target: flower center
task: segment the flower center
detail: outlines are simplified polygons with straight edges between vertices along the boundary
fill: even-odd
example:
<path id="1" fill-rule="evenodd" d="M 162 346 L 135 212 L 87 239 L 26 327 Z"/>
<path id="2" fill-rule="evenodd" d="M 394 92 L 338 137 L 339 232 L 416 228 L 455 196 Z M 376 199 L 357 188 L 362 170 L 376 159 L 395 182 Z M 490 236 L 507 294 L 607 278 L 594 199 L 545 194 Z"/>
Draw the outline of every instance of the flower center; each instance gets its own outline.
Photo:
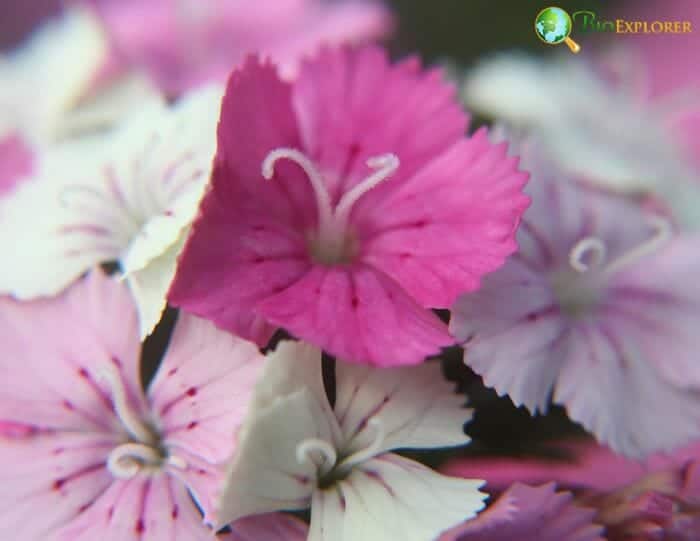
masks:
<path id="1" fill-rule="evenodd" d="M 316 467 L 318 484 L 319 488 L 326 488 L 343 479 L 351 472 L 353 468 L 377 455 L 380 451 L 386 435 L 383 423 L 379 418 L 373 418 L 368 421 L 368 426 L 374 430 L 374 436 L 371 442 L 366 447 L 346 456 L 340 456 L 332 444 L 322 439 L 314 438 L 308 438 L 299 443 L 296 448 L 296 457 L 299 464 L 310 463 Z"/>
<path id="2" fill-rule="evenodd" d="M 551 284 L 562 311 L 569 316 L 575 318 L 589 314 L 598 304 L 608 280 L 613 274 L 626 267 L 655 252 L 667 243 L 672 233 L 669 221 L 657 216 L 650 216 L 649 221 L 654 233 L 650 238 L 606 264 L 607 247 L 604 241 L 596 237 L 586 237 L 577 242 L 569 252 L 569 267 L 554 272 L 551 277 Z"/>
<path id="3" fill-rule="evenodd" d="M 168 451 L 162 444 L 162 439 L 151 426 L 144 422 L 137 412 L 131 407 L 121 376 L 115 366 L 110 366 L 101 373 L 101 379 L 106 382 L 109 388 L 115 413 L 121 424 L 129 436 L 129 440 L 115 447 L 108 455 L 106 463 L 107 468 L 115 478 L 128 479 L 138 474 L 154 474 L 160 472 L 168 465 L 181 469 L 187 468 L 187 464 L 179 457 L 170 455 Z"/>
<path id="4" fill-rule="evenodd" d="M 310 235 L 309 246 L 311 255 L 315 261 L 327 265 L 333 265 L 351 262 L 357 254 L 356 242 L 348 228 L 349 217 L 354 204 L 367 192 L 394 174 L 400 163 L 398 157 L 391 153 L 369 158 L 366 163 L 373 172 L 345 193 L 334 207 L 323 177 L 314 164 L 307 156 L 297 150 L 289 148 L 276 148 L 267 155 L 262 164 L 262 176 L 269 181 L 273 177 L 276 162 L 281 159 L 288 159 L 299 165 L 306 174 L 314 192 L 318 211 L 318 228 Z"/>

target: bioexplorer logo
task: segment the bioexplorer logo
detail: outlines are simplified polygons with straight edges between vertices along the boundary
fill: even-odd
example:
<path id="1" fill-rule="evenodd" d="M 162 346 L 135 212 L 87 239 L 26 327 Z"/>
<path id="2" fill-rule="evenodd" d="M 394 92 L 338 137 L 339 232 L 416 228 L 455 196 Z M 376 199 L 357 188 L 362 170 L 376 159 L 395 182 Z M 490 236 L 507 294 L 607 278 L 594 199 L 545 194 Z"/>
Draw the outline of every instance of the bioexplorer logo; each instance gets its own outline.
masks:
<path id="1" fill-rule="evenodd" d="M 557 45 L 564 42 L 573 53 L 577 53 L 582 49 L 570 36 L 573 31 L 585 33 L 594 32 L 603 32 L 619 34 L 687 34 L 693 32 L 693 23 L 688 20 L 630 20 L 622 18 L 617 18 L 613 20 L 600 19 L 594 11 L 586 10 L 575 11 L 570 15 L 561 8 L 552 6 L 541 10 L 536 16 L 534 25 L 536 34 L 540 40 L 549 45 Z"/>
<path id="2" fill-rule="evenodd" d="M 566 11 L 558 7 L 547 7 L 539 12 L 535 19 L 534 27 L 536 35 L 545 43 L 549 45 L 557 45 L 561 43 L 565 43 L 573 53 L 577 53 L 582 49 L 570 36 L 573 26 L 572 19 Z"/>

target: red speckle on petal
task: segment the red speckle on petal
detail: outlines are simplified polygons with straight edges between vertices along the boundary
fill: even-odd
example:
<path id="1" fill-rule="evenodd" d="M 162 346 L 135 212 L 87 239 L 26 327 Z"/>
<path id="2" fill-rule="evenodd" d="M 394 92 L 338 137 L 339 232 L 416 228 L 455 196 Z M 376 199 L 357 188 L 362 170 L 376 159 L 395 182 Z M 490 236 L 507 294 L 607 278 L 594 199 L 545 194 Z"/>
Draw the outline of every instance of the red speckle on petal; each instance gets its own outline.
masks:
<path id="1" fill-rule="evenodd" d="M 90 376 L 88 371 L 85 368 L 81 367 L 78 371 L 79 376 L 85 379 L 89 379 Z"/>
<path id="2" fill-rule="evenodd" d="M 114 513 L 114 508 L 112 505 L 108 510 L 107 517 L 108 515 L 108 521 L 111 521 L 112 518 Z"/>
<path id="3" fill-rule="evenodd" d="M 352 306 L 353 308 L 357 308 L 359 304 L 359 300 L 357 297 L 353 297 L 351 301 Z"/>
<path id="4" fill-rule="evenodd" d="M 186 391 L 186 395 L 190 397 L 192 397 L 196 396 L 197 392 L 197 388 L 195 387 L 191 387 Z"/>
<path id="5" fill-rule="evenodd" d="M 142 518 L 139 518 L 137 522 L 136 521 L 135 529 L 136 533 L 141 534 L 145 531 L 145 526 Z"/>
<path id="6" fill-rule="evenodd" d="M 425 220 L 419 220 L 413 224 L 415 228 L 423 228 L 427 225 L 427 221 Z"/>
<path id="7" fill-rule="evenodd" d="M 120 368 L 122 367 L 122 363 L 119 358 L 113 357 L 111 359 L 114 365 Z"/>
<path id="8" fill-rule="evenodd" d="M 78 512 L 79 514 L 84 512 L 91 506 L 93 502 L 89 502 L 84 504 L 79 507 Z"/>
<path id="9" fill-rule="evenodd" d="M 187 425 L 187 430 L 191 430 L 197 427 L 199 422 L 193 421 Z"/>
<path id="10" fill-rule="evenodd" d="M 171 512 L 171 516 L 173 520 L 177 520 L 177 519 L 179 515 L 179 509 L 177 505 L 174 505 Z"/>
<path id="11" fill-rule="evenodd" d="M 58 447 L 54 449 L 53 448 L 52 455 L 58 455 L 62 454 L 65 450 L 63 447 Z"/>
<path id="12" fill-rule="evenodd" d="M 178 369 L 179 368 L 175 367 L 171 369 L 170 369 L 167 374 L 168 377 L 175 375 L 177 373 Z"/>
<path id="13" fill-rule="evenodd" d="M 54 481 L 52 485 L 52 489 L 55 491 L 59 491 L 65 484 L 66 480 L 64 479 L 58 479 Z"/>
<path id="14" fill-rule="evenodd" d="M 69 401 L 67 400 L 63 400 L 62 404 L 64 408 L 70 411 L 74 411 L 75 409 L 74 405 Z"/>

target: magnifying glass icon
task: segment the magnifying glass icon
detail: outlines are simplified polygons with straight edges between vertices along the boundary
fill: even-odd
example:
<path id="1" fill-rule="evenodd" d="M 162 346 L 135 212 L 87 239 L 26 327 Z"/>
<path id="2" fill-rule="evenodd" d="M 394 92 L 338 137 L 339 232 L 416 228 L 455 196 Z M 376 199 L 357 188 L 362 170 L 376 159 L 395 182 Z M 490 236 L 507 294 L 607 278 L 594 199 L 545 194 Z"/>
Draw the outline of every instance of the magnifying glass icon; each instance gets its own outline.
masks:
<path id="1" fill-rule="evenodd" d="M 564 10 L 558 7 L 547 7 L 540 11 L 536 17 L 534 25 L 535 31 L 540 40 L 549 45 L 557 45 L 563 42 L 568 46 L 572 53 L 578 53 L 581 49 L 580 45 L 573 40 L 570 36 L 573 27 L 573 23 L 569 14 Z"/>

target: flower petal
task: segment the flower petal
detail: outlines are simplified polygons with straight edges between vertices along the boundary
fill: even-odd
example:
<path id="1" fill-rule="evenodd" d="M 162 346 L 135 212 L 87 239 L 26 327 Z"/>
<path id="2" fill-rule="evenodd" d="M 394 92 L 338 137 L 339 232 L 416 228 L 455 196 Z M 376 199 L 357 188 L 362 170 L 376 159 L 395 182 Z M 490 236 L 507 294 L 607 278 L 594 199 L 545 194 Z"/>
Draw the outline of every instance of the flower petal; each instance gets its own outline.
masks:
<path id="1" fill-rule="evenodd" d="M 219 537 L 225 541 L 306 541 L 308 532 L 308 526 L 300 520 L 294 517 L 280 513 L 271 513 L 243 518 L 230 525 L 231 532 Z"/>
<path id="2" fill-rule="evenodd" d="M 336 362 L 336 399 L 334 409 L 344 436 L 343 450 L 347 453 L 352 453 L 368 447 L 377 437 L 377 429 L 368 423 L 373 419 L 380 419 L 383 442 L 376 454 L 398 448 L 434 448 L 466 444 L 470 439 L 464 434 L 463 425 L 471 418 L 471 411 L 464 408 L 465 397 L 452 392 L 453 384 L 444 380 L 438 363 L 428 363 L 413 367 L 380 369 L 340 362 Z"/>
<path id="3" fill-rule="evenodd" d="M 119 207 L 115 207 L 100 186 L 98 177 L 83 183 L 75 183 L 76 163 L 91 163 L 87 157 L 96 152 L 94 142 L 81 141 L 61 146 L 43 153 L 35 174 L 0 201 L 0 217 L 4 225 L 0 229 L 0 249 L 14 254 L 5 262 L 0 280 L 0 293 L 11 294 L 22 299 L 27 299 L 56 294 L 96 263 L 115 260 L 128 241 L 129 224 L 126 216 Z"/>
<path id="4" fill-rule="evenodd" d="M 421 307 L 392 280 L 381 272 L 364 265 L 330 267 L 315 266 L 295 283 L 283 291 L 258 304 L 258 311 L 268 321 L 284 327 L 290 332 L 349 362 L 356 362 L 382 366 L 391 366 L 421 363 L 426 356 L 437 354 L 441 348 L 454 342 L 437 316 Z"/>
<path id="5" fill-rule="evenodd" d="M 201 524 L 201 517 L 182 484 L 164 476 L 157 478 L 139 477 L 125 481 L 114 482 L 108 491 L 95 501 L 91 507 L 74 521 L 58 532 L 56 541 L 86 541 L 94 539 L 96 530 L 100 532 L 100 539 L 107 541 L 121 541 L 125 539 L 145 539 L 156 541 L 205 541 L 213 539 L 213 532 Z"/>
<path id="6" fill-rule="evenodd" d="M 627 335 L 610 319 L 599 324 L 580 324 L 568 337 L 570 348 L 567 364 L 561 370 L 553 401 L 565 405 L 571 418 L 590 430 L 597 438 L 617 452 L 632 457 L 640 458 L 656 451 L 670 450 L 700 437 L 700 391 L 683 389 L 664 380 L 652 363 L 648 361 L 642 346 L 634 335 Z"/>
<path id="7" fill-rule="evenodd" d="M 552 292 L 545 280 L 516 257 L 507 262 L 502 269 L 485 278 L 481 290 L 460 297 L 453 307 L 449 331 L 465 345 L 465 362 L 484 378 L 484 382 L 495 389 L 500 395 L 508 394 L 516 406 L 525 405 L 531 412 L 546 411 L 550 393 L 566 354 L 566 324 L 561 317 Z"/>
<path id="8" fill-rule="evenodd" d="M 228 469 L 217 514 L 217 524 L 222 525 L 248 515 L 283 510 L 303 509 L 308 507 L 318 474 L 316 464 L 297 455 L 300 444 L 306 440 L 317 439 L 332 443 L 334 430 L 330 419 L 326 416 L 315 397 L 306 388 L 279 398 L 265 409 L 251 411 L 248 421 L 239 434 L 237 451 Z"/>
<path id="9" fill-rule="evenodd" d="M 289 85 L 280 81 L 273 67 L 252 58 L 232 75 L 223 103 L 218 133 L 219 146 L 210 188 L 202 200 L 199 216 L 184 249 L 175 279 L 169 293 L 170 302 L 200 316 L 212 319 L 220 326 L 248 339 L 271 336 L 270 328 L 262 332 L 252 324 L 255 314 L 252 309 L 256 302 L 293 283 L 308 267 L 305 239 L 291 231 L 308 226 L 315 215 L 314 197 L 309 184 L 297 166 L 280 162 L 275 178 L 267 182 L 262 176 L 261 167 L 265 156 L 276 147 L 300 147 L 291 104 Z"/>
<path id="10" fill-rule="evenodd" d="M 107 42 L 101 27 L 89 11 L 75 6 L 62 11 L 61 15 L 52 18 L 39 27 L 27 42 L 7 57 L 7 70 L 0 89 L 1 102 L 0 111 L 3 120 L 12 119 L 12 124 L 28 137 L 32 144 L 42 147 L 63 135 L 63 120 L 86 94 L 97 73 L 107 58 Z"/>
<path id="11" fill-rule="evenodd" d="M 439 534 L 458 523 L 473 517 L 484 507 L 485 494 L 477 491 L 483 482 L 445 477 L 416 462 L 391 454 L 387 454 L 370 460 L 358 467 L 345 479 L 337 483 L 337 487 L 325 490 L 322 497 L 338 498 L 334 493 L 336 489 L 342 503 L 324 510 L 323 525 L 338 523 L 338 507 L 342 518 L 342 527 L 333 530 L 343 536 L 333 537 L 345 541 L 357 539 L 403 539 L 407 541 L 425 541 L 435 539 Z M 311 533 L 318 530 L 313 521 L 316 517 L 312 516 Z M 319 541 L 332 538 L 318 536 Z"/>
<path id="12" fill-rule="evenodd" d="M 20 539 L 45 539 L 54 531 L 81 514 L 107 489 L 114 480 L 104 466 L 108 454 L 116 442 L 114 435 L 94 433 L 88 434 L 29 430 L 21 437 L 7 437 L 0 434 L 0 476 L 3 480 L 3 488 L 0 492 L 0 522 L 2 531 Z"/>
<path id="13" fill-rule="evenodd" d="M 182 448 L 212 463 L 223 462 L 233 453 L 233 437 L 242 423 L 252 397 L 254 386 L 264 366 L 264 358 L 253 343 L 243 340 L 217 328 L 209 322 L 182 312 L 177 322 L 168 349 L 149 390 L 150 403 L 160 423 L 165 445 L 169 448 Z"/>
<path id="14" fill-rule="evenodd" d="M 129 273 L 126 279 L 135 301 L 139 316 L 139 331 L 142 339 L 150 335 L 162 316 L 167 304 L 166 296 L 176 270 L 177 257 L 184 243 L 184 235 L 180 240 L 154 259 L 150 260 L 144 268 Z"/>
<path id="15" fill-rule="evenodd" d="M 359 201 L 355 210 L 354 221 L 365 246 L 364 261 L 380 269 L 393 278 L 424 307 L 448 308 L 460 294 L 477 288 L 481 277 L 501 266 L 508 255 L 515 251 L 515 231 L 529 200 L 521 191 L 529 175 L 517 171 L 517 159 L 506 156 L 506 144 L 496 146 L 489 142 L 485 130 L 480 130 L 471 138 L 457 142 L 440 154 L 389 194 L 369 193 Z"/>
<path id="16" fill-rule="evenodd" d="M 391 152 L 399 157 L 401 165 L 392 178 L 363 196 L 363 200 L 376 201 L 419 170 L 463 137 L 469 120 L 456 100 L 454 87 L 444 81 L 439 70 L 423 72 L 419 61 L 415 57 L 392 66 L 386 52 L 378 47 L 325 49 L 315 58 L 303 64 L 294 85 L 293 98 L 302 137 L 302 150 L 318 163 L 333 200 L 368 176 L 366 159 Z M 416 127 L 431 126 L 429 133 Z"/>
<path id="17" fill-rule="evenodd" d="M 8 298 L 0 298 L 0 342 L 5 353 L 0 357 L 0 372 L 7 374 L 7 384 L 0 387 L 0 401 L 3 420 L 23 423 L 40 428 L 113 432 L 115 419 L 107 386 L 100 379 L 101 371 L 117 369 L 133 405 L 142 411 L 145 406 L 141 389 L 138 364 L 140 343 L 138 336 L 135 311 L 127 288 L 96 270 L 61 295 L 51 299 L 21 303 Z"/>
<path id="18" fill-rule="evenodd" d="M 700 346 L 697 330 L 700 326 L 700 285 L 696 279 L 700 266 L 700 235 L 680 235 L 657 253 L 623 269 L 617 274 L 611 286 L 610 314 L 626 337 L 634 336 L 647 361 L 652 364 L 664 379 L 682 388 L 693 388 L 700 391 L 700 369 L 697 364 L 697 351 Z"/>
<path id="19" fill-rule="evenodd" d="M 534 487 L 517 483 L 511 487 L 490 507 L 473 520 L 469 521 L 440 537 L 440 541 L 508 541 L 515 539 L 522 541 L 603 541 L 602 526 L 593 524 L 595 511 L 579 507 L 572 503 L 572 494 L 567 492 L 556 492 L 555 483 Z"/>

